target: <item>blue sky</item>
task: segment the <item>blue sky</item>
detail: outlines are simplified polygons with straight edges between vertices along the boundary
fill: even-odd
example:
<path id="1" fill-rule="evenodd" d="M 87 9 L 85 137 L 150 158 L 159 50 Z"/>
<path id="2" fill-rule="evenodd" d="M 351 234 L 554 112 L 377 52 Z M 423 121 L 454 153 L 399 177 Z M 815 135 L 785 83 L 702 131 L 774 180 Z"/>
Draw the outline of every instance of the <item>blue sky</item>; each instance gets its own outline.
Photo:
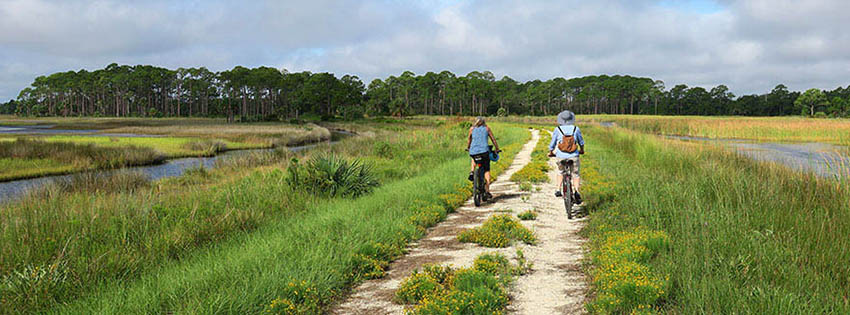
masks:
<path id="1" fill-rule="evenodd" d="M 419 72 L 449 70 L 462 75 L 475 70 L 488 70 L 520 80 L 604 74 L 630 74 L 663 80 L 668 88 L 680 83 L 707 88 L 724 83 L 736 94 L 764 93 L 781 82 L 796 90 L 813 87 L 830 89 L 850 84 L 850 26 L 843 12 L 850 12 L 850 0 L 716 0 L 640 0 L 490 1 L 426 0 L 417 2 L 394 0 L 334 1 L 170 1 L 0 0 L 0 100 L 12 99 L 37 76 L 61 71 L 101 68 L 113 62 L 128 64 L 150 64 L 172 68 L 205 66 L 216 71 L 237 66 L 268 66 L 295 71 L 332 72 L 338 75 L 355 74 L 366 82 L 409 70 Z"/>

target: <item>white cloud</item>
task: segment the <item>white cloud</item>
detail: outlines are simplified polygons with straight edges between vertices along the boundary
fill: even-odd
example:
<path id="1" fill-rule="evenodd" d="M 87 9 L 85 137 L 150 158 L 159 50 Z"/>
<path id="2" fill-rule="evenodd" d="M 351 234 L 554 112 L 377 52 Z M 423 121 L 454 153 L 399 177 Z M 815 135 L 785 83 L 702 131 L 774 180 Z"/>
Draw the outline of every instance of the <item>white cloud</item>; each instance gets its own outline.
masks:
<path id="1" fill-rule="evenodd" d="M 411 70 L 417 72 L 449 70 L 462 75 L 474 70 L 492 70 L 498 76 L 509 75 L 519 80 L 542 79 L 598 74 L 632 74 L 664 80 L 668 87 L 680 83 L 708 87 L 725 83 L 737 94 L 769 91 L 775 84 L 786 83 L 791 89 L 830 88 L 850 83 L 850 35 L 844 12 L 850 11 L 850 2 L 841 0 L 757 0 L 747 1 L 719 0 L 717 5 L 701 6 L 671 5 L 648 0 L 632 1 L 432 1 L 416 3 L 382 0 L 341 2 L 337 1 L 250 1 L 236 2 L 220 1 L 174 2 L 161 0 L 141 2 L 112 0 L 90 1 L 7 0 L 0 2 L 0 99 L 12 98 L 37 75 L 82 68 L 100 68 L 112 62 L 167 66 L 206 66 L 216 71 L 237 65 L 285 67 L 291 71 L 307 70 L 357 74 L 365 81 Z"/>

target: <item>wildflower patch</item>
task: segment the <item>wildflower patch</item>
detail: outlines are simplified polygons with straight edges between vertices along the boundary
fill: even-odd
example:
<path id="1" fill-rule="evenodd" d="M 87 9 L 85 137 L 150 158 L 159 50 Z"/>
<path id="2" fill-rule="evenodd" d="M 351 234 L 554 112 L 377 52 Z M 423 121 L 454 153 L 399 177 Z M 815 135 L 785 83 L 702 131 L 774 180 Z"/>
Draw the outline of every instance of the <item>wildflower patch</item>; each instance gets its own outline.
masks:
<path id="1" fill-rule="evenodd" d="M 405 313 L 414 314 L 498 314 L 503 313 L 509 302 L 507 286 L 513 280 L 515 275 L 519 274 L 526 269 L 524 258 L 516 265 L 512 264 L 503 255 L 496 253 L 487 253 L 477 257 L 472 268 L 461 268 L 457 269 L 447 266 L 427 265 L 421 270 L 414 271 L 412 275 L 403 281 L 396 293 L 396 301 L 410 306 Z M 518 258 L 523 256 L 518 252 Z"/>
<path id="2" fill-rule="evenodd" d="M 669 247 L 669 238 L 665 232 L 639 228 L 632 231 L 618 231 L 606 233 L 600 246 L 590 252 L 591 260 L 595 267 L 591 273 L 594 284 L 597 290 L 597 299 L 587 305 L 591 312 L 601 314 L 624 313 L 628 312 L 639 313 L 650 312 L 655 304 L 669 293 L 669 276 L 658 274 L 652 271 L 648 264 L 653 257 Z"/>
<path id="3" fill-rule="evenodd" d="M 513 241 L 518 240 L 531 245 L 536 244 L 537 238 L 529 229 L 525 227 L 510 215 L 506 214 L 492 216 L 479 227 L 461 232 L 458 236 L 458 241 L 466 243 L 472 242 L 486 247 L 499 248 L 503 248 L 509 246 Z"/>

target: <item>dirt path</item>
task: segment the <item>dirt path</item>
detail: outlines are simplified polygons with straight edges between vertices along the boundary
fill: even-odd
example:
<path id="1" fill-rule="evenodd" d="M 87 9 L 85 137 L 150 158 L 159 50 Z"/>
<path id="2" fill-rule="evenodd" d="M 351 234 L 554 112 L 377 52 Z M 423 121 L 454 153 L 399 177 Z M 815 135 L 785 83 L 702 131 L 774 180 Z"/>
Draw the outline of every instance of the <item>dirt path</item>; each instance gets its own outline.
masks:
<path id="1" fill-rule="evenodd" d="M 524 145 L 509 168 L 490 187 L 496 200 L 476 208 L 470 200 L 444 221 L 429 231 L 427 236 L 411 245 L 408 254 L 391 264 L 385 278 L 367 281 L 356 287 L 348 298 L 331 310 L 331 314 L 403 314 L 403 306 L 392 302 L 395 292 L 402 280 L 409 276 L 413 270 L 428 264 L 450 264 L 457 267 L 470 266 L 477 255 L 486 252 L 499 252 L 510 258 L 515 257 L 516 248 L 522 249 L 526 257 L 534 266 L 532 272 L 518 279 L 512 293 L 514 298 L 509 309 L 512 313 L 524 314 L 583 313 L 583 301 L 586 294 L 585 279 L 579 268 L 582 255 L 581 242 L 576 234 L 583 224 L 581 220 L 567 220 L 562 200 L 549 195 L 555 190 L 554 185 L 544 184 L 540 192 L 521 192 L 516 183 L 508 180 L 511 175 L 531 161 L 530 154 L 540 137 L 539 132 L 534 130 L 530 141 Z M 458 232 L 481 225 L 490 215 L 506 212 L 516 214 L 529 209 L 536 209 L 539 213 L 538 220 L 522 222 L 534 230 L 540 241 L 535 247 L 521 244 L 501 249 L 485 248 L 478 245 L 458 242 L 456 238 Z"/>

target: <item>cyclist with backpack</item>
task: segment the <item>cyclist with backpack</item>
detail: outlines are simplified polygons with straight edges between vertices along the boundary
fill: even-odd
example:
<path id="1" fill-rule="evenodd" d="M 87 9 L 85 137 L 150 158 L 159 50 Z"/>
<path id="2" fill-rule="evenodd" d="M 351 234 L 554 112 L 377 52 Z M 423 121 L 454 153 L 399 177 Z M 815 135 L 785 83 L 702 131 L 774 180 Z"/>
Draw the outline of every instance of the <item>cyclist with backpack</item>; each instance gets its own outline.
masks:
<path id="1" fill-rule="evenodd" d="M 574 190 L 574 198 L 577 204 L 581 204 L 582 200 L 579 191 L 581 181 L 579 175 L 580 161 L 579 156 L 584 153 L 584 147 L 585 143 L 580 130 L 575 124 L 575 114 L 569 110 L 565 110 L 558 114 L 557 119 L 558 126 L 552 131 L 552 138 L 549 147 L 550 152 L 548 156 L 559 158 L 558 167 L 560 172 L 559 173 L 556 184 L 560 185 L 567 170 L 567 161 L 573 161 L 572 176 L 572 186 Z M 562 193 L 559 188 L 555 193 L 555 197 L 562 197 Z"/>
<path id="2" fill-rule="evenodd" d="M 473 173 L 476 162 L 480 163 L 481 167 L 484 172 L 484 183 L 486 194 L 486 199 L 492 199 L 490 192 L 489 185 L 491 176 L 490 173 L 490 147 L 487 139 L 492 140 L 496 153 L 500 152 L 499 146 L 491 129 L 487 126 L 484 118 L 479 116 L 469 131 L 467 149 L 469 154 L 472 159 L 471 164 L 471 169 L 468 180 L 473 181 Z"/>

